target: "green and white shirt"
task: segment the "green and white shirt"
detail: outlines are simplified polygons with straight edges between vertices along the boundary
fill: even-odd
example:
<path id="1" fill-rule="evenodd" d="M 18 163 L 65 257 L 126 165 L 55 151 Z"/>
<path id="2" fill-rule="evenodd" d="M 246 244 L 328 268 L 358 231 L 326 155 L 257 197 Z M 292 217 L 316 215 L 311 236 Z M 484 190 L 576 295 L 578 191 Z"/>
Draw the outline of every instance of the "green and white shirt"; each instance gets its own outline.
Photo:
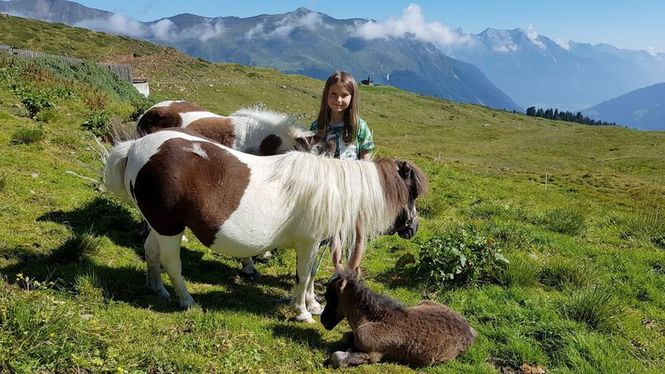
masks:
<path id="1" fill-rule="evenodd" d="M 325 141 L 329 141 L 334 140 L 336 145 L 335 157 L 342 159 L 358 159 L 359 153 L 368 152 L 375 148 L 371 131 L 365 121 L 361 119 L 358 119 L 358 132 L 354 143 L 346 144 L 343 140 L 343 136 L 344 122 L 336 122 L 328 124 L 328 130 Z M 317 121 L 314 121 L 311 126 L 311 131 L 316 131 L 318 128 Z"/>

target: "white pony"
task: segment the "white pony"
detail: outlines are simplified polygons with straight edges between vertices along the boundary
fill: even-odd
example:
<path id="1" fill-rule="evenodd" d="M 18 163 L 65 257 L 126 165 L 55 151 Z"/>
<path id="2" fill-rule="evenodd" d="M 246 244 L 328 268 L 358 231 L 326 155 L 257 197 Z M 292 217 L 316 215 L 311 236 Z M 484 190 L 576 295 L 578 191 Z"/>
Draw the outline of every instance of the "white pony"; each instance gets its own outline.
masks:
<path id="1" fill-rule="evenodd" d="M 426 179 L 420 170 L 410 162 L 385 159 L 373 161 L 346 161 L 296 152 L 267 157 L 260 157 L 239 152 L 196 135 L 184 129 L 166 129 L 138 139 L 121 143 L 112 148 L 105 162 L 105 184 L 109 190 L 130 200 L 139 210 L 152 229 L 145 243 L 149 286 L 162 297 L 169 296 L 161 281 L 161 266 L 168 274 L 180 303 L 184 308 L 194 304 L 181 275 L 180 247 L 183 230 L 188 227 L 203 244 L 224 255 L 236 257 L 250 257 L 275 247 L 296 249 L 297 255 L 297 281 L 293 296 L 298 321 L 312 321 L 312 313 L 318 314 L 323 310 L 314 296 L 315 259 L 321 240 L 337 236 L 347 245 L 354 242 L 355 222 L 362 222 L 365 234 L 397 233 L 404 238 L 411 238 L 419 227 L 414 200 L 426 190 Z"/>

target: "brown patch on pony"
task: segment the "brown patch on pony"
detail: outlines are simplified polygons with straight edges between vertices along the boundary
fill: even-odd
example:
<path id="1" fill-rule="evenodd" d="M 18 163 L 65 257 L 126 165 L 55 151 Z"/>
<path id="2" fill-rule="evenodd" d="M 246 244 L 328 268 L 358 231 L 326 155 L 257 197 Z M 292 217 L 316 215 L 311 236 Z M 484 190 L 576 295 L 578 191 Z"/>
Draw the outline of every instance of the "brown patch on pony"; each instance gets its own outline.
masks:
<path id="1" fill-rule="evenodd" d="M 186 101 L 182 101 L 178 102 L 174 102 L 172 103 L 168 106 L 165 108 L 169 108 L 174 111 L 178 113 L 183 113 L 197 111 L 207 111 L 207 110 L 195 103 Z"/>
<path id="2" fill-rule="evenodd" d="M 158 108 L 153 108 L 144 113 L 137 124 L 137 132 L 143 135 L 151 133 L 163 128 L 174 127 L 180 127 L 182 122 L 180 114 L 167 107 L 156 107 Z"/>
<path id="3" fill-rule="evenodd" d="M 171 236 L 181 233 L 188 226 L 200 241 L 207 246 L 213 245 L 216 234 L 221 226 L 238 207 L 250 178 L 250 169 L 229 152 L 209 142 L 174 138 L 164 142 L 159 149 L 141 169 L 138 173 L 134 187 L 135 198 L 140 209 L 149 223 L 159 234 Z M 194 147 L 205 152 L 206 158 L 194 152 Z"/>
<path id="4" fill-rule="evenodd" d="M 395 160 L 384 158 L 374 160 L 379 176 L 383 192 L 388 209 L 391 215 L 397 215 L 402 208 L 407 205 L 409 197 L 409 191 L 404 181 L 398 172 L 399 168 Z"/>
<path id="5" fill-rule="evenodd" d="M 179 113 L 183 113 L 197 111 L 205 111 L 205 109 L 194 103 L 184 101 L 186 102 L 175 102 L 163 107 L 155 107 L 150 109 L 142 115 L 137 125 L 137 132 L 143 135 L 151 133 L 163 128 L 176 127 L 182 127 L 182 118 Z"/>
<path id="6" fill-rule="evenodd" d="M 417 197 L 422 195 L 427 192 L 428 188 L 427 178 L 417 166 L 407 161 L 397 161 L 386 158 L 382 158 L 374 161 L 379 175 L 385 199 L 390 211 L 396 214 L 405 206 L 409 203 L 414 201 Z"/>
<path id="7" fill-rule="evenodd" d="M 235 141 L 235 134 L 233 122 L 230 117 L 210 117 L 196 120 L 190 123 L 186 128 L 195 133 L 204 136 L 217 142 L 225 146 L 232 148 Z"/>
<path id="8" fill-rule="evenodd" d="M 267 156 L 276 155 L 278 150 L 282 143 L 282 139 L 274 134 L 270 134 L 265 138 L 262 141 L 259 147 L 259 156 Z"/>

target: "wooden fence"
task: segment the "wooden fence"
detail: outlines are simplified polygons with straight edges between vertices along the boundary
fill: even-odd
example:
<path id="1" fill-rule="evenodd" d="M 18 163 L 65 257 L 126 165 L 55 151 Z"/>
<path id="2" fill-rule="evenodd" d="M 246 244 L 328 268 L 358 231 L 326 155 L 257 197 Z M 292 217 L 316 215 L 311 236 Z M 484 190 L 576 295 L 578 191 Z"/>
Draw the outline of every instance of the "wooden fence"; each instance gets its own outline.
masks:
<path id="1" fill-rule="evenodd" d="M 50 54 L 42 52 L 20 49 L 5 45 L 0 45 L 0 52 L 2 52 L 23 58 L 56 58 L 64 61 L 70 64 L 79 64 L 83 62 L 83 60 L 71 57 Z M 129 64 L 114 64 L 100 63 L 99 65 L 107 68 L 117 75 L 119 79 L 132 83 L 134 82 L 132 66 Z"/>

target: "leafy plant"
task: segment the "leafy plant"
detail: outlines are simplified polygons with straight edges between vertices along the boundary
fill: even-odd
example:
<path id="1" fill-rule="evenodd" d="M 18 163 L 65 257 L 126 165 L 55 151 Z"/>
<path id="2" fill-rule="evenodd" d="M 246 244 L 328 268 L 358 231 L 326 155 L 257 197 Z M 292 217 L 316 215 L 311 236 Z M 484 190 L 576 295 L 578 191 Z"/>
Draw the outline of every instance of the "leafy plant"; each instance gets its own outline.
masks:
<path id="1" fill-rule="evenodd" d="M 496 282 L 500 281 L 500 275 L 506 268 L 509 262 L 501 253 L 494 239 L 483 236 L 474 227 L 458 228 L 442 236 L 434 236 L 419 246 L 419 261 L 416 272 L 430 284 L 437 285 L 446 282 L 461 284 L 472 282 Z"/>
<path id="2" fill-rule="evenodd" d="M 29 113 L 30 117 L 36 118 L 39 113 L 45 110 L 53 108 L 53 104 L 46 91 L 40 90 L 14 85 L 14 91 Z"/>
<path id="3" fill-rule="evenodd" d="M 86 121 L 82 123 L 82 127 L 87 130 L 92 132 L 95 136 L 106 136 L 108 133 L 108 125 L 110 118 L 110 114 L 105 111 L 93 111 L 88 117 Z"/>

